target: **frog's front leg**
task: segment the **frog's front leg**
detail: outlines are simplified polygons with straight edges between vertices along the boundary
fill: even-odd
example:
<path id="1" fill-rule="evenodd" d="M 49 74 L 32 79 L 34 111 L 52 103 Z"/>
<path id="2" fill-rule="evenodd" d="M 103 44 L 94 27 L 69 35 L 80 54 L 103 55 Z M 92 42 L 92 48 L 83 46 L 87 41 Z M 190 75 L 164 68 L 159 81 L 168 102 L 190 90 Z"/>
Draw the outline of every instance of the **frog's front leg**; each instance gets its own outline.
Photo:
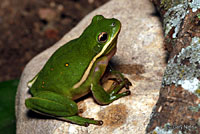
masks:
<path id="1" fill-rule="evenodd" d="M 108 64 L 108 60 L 110 60 L 105 56 L 96 61 L 91 71 L 89 78 L 92 79 L 91 86 L 91 90 L 96 101 L 100 104 L 108 104 L 119 98 L 123 97 L 124 96 L 130 95 L 130 91 L 126 91 L 122 93 L 116 94 L 125 86 L 126 82 L 124 81 L 122 81 L 116 86 L 114 88 L 111 92 L 106 92 L 100 84 L 99 82 L 101 78 L 105 71 Z"/>
<path id="2" fill-rule="evenodd" d="M 28 108 L 36 112 L 39 112 L 45 115 L 54 117 L 62 120 L 66 120 L 71 122 L 77 124 L 84 126 L 88 126 L 90 124 L 102 125 L 102 121 L 86 118 L 78 116 L 78 108 L 76 103 L 72 100 L 71 99 L 60 95 L 49 91 L 44 91 L 40 92 L 33 97 L 26 99 L 25 103 L 27 108 Z"/>

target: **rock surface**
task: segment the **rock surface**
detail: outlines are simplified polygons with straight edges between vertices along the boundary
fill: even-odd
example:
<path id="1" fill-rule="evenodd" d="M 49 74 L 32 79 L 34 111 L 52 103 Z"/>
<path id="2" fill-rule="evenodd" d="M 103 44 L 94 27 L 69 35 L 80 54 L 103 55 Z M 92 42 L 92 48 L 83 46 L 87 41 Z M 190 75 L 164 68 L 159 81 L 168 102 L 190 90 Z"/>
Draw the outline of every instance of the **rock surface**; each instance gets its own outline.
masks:
<path id="1" fill-rule="evenodd" d="M 159 90 L 160 88 L 165 65 L 165 53 L 163 46 L 162 28 L 158 17 L 154 16 L 155 10 L 152 4 L 147 0 L 136 1 L 130 0 L 113 0 L 94 11 L 84 18 L 80 23 L 53 46 L 32 59 L 27 65 L 22 74 L 16 98 L 17 134 L 60 134 L 64 133 L 75 134 L 80 134 L 87 133 L 94 134 L 99 133 L 103 134 L 108 133 L 122 134 L 126 131 L 127 134 L 144 134 L 146 126 L 148 123 L 152 109 L 158 98 Z M 123 25 L 118 40 L 118 49 L 116 54 L 113 58 L 112 61 L 120 71 L 124 73 L 134 85 L 130 89 L 132 93 L 131 95 L 120 99 L 106 106 L 101 106 L 95 103 L 92 97 L 89 97 L 78 103 L 79 107 L 85 109 L 81 116 L 104 120 L 104 126 L 99 126 L 91 125 L 88 127 L 84 127 L 57 120 L 45 118 L 42 116 L 36 116 L 32 113 L 28 112 L 24 104 L 25 99 L 29 97 L 27 82 L 33 78 L 39 71 L 54 51 L 62 45 L 70 40 L 78 37 L 85 28 L 91 21 L 92 17 L 97 14 L 101 14 L 109 18 L 113 17 L 119 19 Z"/>

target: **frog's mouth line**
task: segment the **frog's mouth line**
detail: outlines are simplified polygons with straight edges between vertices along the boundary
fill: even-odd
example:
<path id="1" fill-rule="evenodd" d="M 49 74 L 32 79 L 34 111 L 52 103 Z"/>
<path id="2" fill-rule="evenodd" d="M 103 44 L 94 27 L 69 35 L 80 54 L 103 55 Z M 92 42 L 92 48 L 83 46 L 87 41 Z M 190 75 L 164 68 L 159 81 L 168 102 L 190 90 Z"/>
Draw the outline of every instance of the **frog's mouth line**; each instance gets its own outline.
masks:
<path id="1" fill-rule="evenodd" d="M 101 57 L 103 55 L 107 55 L 111 50 L 112 52 L 112 48 L 113 50 L 115 46 L 116 48 L 117 43 L 117 39 L 119 38 L 117 38 L 121 30 L 121 25 L 119 29 L 115 34 L 114 33 L 113 39 L 108 42 L 109 45 L 107 46 L 108 45 L 103 46 L 106 48 L 101 49 L 105 52 L 101 53 L 102 52 L 98 53 L 101 54 L 97 57 Z"/>
<path id="2" fill-rule="evenodd" d="M 115 38 L 111 43 L 106 50 L 105 54 L 103 55 L 108 55 L 112 50 L 116 48 L 117 42 L 117 38 L 116 37 L 118 36 L 117 34 Z"/>

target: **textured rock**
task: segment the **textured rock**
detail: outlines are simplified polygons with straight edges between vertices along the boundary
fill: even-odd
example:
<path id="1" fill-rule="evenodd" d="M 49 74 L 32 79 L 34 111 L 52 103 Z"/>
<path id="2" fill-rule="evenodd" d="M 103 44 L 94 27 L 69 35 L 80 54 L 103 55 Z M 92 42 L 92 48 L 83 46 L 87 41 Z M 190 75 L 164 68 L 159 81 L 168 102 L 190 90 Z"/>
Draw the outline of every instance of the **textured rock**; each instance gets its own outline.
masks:
<path id="1" fill-rule="evenodd" d="M 158 17 L 154 16 L 155 11 L 153 5 L 147 0 L 136 1 L 130 0 L 112 0 L 87 16 L 73 29 L 58 42 L 53 46 L 32 59 L 27 65 L 21 77 L 21 81 L 19 85 L 16 100 L 17 131 L 18 134 L 59 134 L 63 133 L 76 134 L 88 133 L 92 134 L 101 133 L 101 134 L 108 133 L 123 133 L 125 130 L 127 134 L 144 134 L 146 126 L 149 120 L 152 109 L 158 98 L 158 96 L 165 65 L 165 53 L 162 47 L 163 38 L 161 25 Z M 79 36 L 84 29 L 91 21 L 92 17 L 97 14 L 101 14 L 108 18 L 113 17 L 118 19 L 122 22 L 122 27 L 118 42 L 118 49 L 116 54 L 113 58 L 112 61 L 120 71 L 124 73 L 131 81 L 133 85 L 130 89 L 132 93 L 131 95 L 120 99 L 106 106 L 101 106 L 95 103 L 92 97 L 90 97 L 78 103 L 79 107 L 85 109 L 81 116 L 104 120 L 104 126 L 99 126 L 91 125 L 88 127 L 84 127 L 57 120 L 53 119 L 47 119 L 42 116 L 36 116 L 32 113 L 29 113 L 24 104 L 25 99 L 29 97 L 27 83 L 42 67 L 54 51 L 64 43 Z"/>

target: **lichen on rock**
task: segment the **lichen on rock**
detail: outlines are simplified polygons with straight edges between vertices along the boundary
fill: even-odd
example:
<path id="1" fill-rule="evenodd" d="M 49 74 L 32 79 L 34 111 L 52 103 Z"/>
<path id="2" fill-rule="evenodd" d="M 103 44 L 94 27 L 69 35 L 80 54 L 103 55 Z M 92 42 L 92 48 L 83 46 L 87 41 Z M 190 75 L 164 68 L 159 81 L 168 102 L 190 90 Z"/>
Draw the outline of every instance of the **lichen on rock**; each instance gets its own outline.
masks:
<path id="1" fill-rule="evenodd" d="M 199 9 L 200 9 L 200 1 L 198 0 L 193 0 L 193 1 L 189 3 L 190 8 L 192 8 L 192 11 L 195 12 Z"/>
<path id="2" fill-rule="evenodd" d="M 160 5 L 167 9 L 166 11 L 168 11 L 164 14 L 164 18 L 163 22 L 165 31 L 165 36 L 167 36 L 170 31 L 174 28 L 173 35 L 172 33 L 172 38 L 176 38 L 179 31 L 182 23 L 185 17 L 190 11 L 189 9 L 191 8 L 192 10 L 192 12 L 196 12 L 200 7 L 200 1 L 198 0 L 193 0 L 190 2 L 188 2 L 188 0 L 180 0 L 178 5 L 176 1 L 170 2 L 172 1 L 162 0 Z M 170 7 L 171 5 L 171 9 Z M 168 7 L 165 7 L 166 6 Z"/>
<path id="3" fill-rule="evenodd" d="M 182 48 L 181 52 L 170 60 L 169 60 L 164 76 L 162 84 L 163 87 L 167 85 L 175 84 L 176 86 L 181 85 L 184 89 L 189 91 L 195 94 L 199 97 L 200 97 L 198 91 L 200 87 L 200 82 L 198 79 L 199 76 L 200 78 L 200 69 L 198 69 L 198 65 L 200 64 L 200 38 L 198 37 L 193 37 L 191 43 L 191 45 L 185 48 Z"/>
<path id="4" fill-rule="evenodd" d="M 187 13 L 188 3 L 186 1 L 188 0 L 184 0 L 181 4 L 176 5 L 168 9 L 164 16 L 164 22 L 165 36 L 167 36 L 170 31 L 174 26 L 175 30 L 172 36 L 174 38 L 176 38 L 177 33 L 179 32 L 180 26 L 182 22 L 182 21 L 185 17 Z"/>

